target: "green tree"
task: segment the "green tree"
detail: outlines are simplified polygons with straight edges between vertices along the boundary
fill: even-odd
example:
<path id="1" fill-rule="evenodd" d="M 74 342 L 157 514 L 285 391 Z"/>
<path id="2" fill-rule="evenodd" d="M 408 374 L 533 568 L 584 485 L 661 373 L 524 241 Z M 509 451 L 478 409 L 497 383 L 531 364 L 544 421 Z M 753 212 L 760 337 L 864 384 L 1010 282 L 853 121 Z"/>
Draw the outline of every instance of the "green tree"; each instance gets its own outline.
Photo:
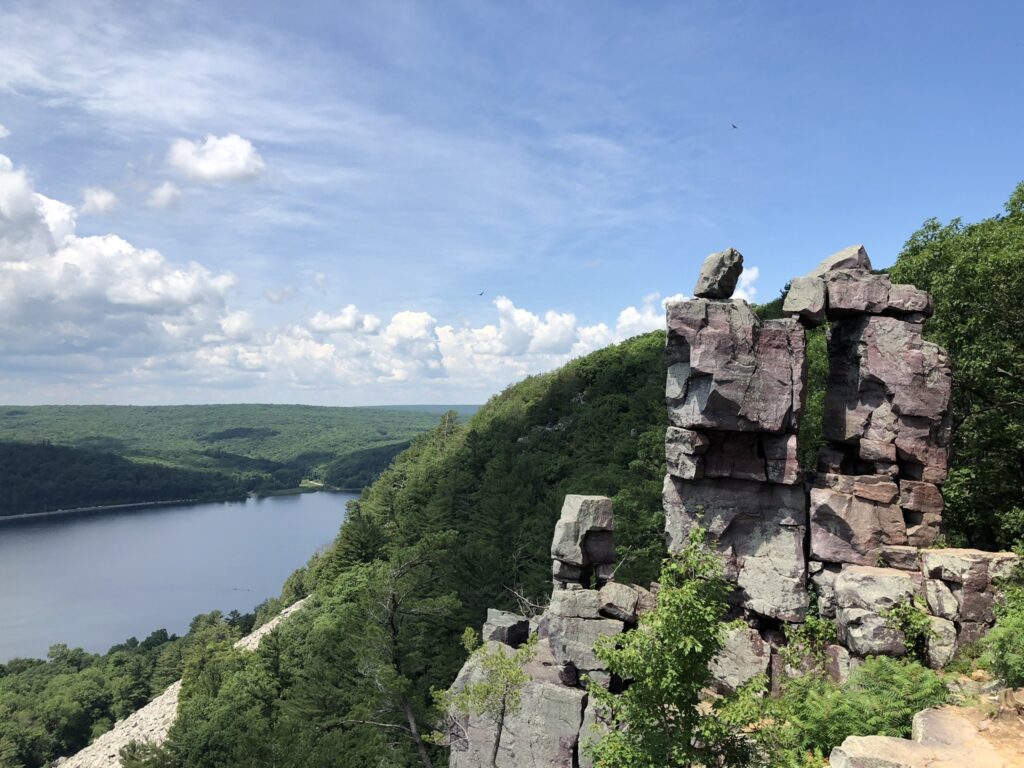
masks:
<path id="1" fill-rule="evenodd" d="M 723 646 L 728 596 L 732 588 L 723 575 L 720 557 L 705 545 L 703 532 L 695 528 L 687 545 L 662 567 L 657 610 L 642 616 L 636 630 L 614 638 L 603 638 L 594 650 L 612 674 L 632 683 L 619 695 L 593 682 L 589 689 L 610 729 L 594 746 L 594 763 L 602 768 L 662 768 L 666 766 L 701 766 L 742 764 L 747 757 L 743 740 L 722 727 L 722 721 L 701 705 L 702 692 L 711 683 L 710 662 Z"/>
<path id="2" fill-rule="evenodd" d="M 470 654 L 469 664 L 479 670 L 480 678 L 471 680 L 460 690 L 449 690 L 438 692 L 435 697 L 440 710 L 454 716 L 482 715 L 494 722 L 495 733 L 490 756 L 490 766 L 496 768 L 501 739 L 505 729 L 506 718 L 520 712 L 522 701 L 522 690 L 530 678 L 522 667 L 535 657 L 538 636 L 534 633 L 525 644 L 514 650 L 502 644 L 480 645 L 480 638 L 474 629 L 468 627 L 463 635 L 463 646 Z"/>

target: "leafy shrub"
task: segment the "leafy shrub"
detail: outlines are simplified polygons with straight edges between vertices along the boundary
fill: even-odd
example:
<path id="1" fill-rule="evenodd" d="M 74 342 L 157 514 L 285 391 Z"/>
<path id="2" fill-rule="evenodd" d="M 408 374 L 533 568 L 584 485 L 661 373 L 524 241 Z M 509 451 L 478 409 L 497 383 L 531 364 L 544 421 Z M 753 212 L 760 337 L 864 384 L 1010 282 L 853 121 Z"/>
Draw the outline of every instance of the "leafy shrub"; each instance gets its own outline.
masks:
<path id="1" fill-rule="evenodd" d="M 899 604 L 883 612 L 883 617 L 887 625 L 891 628 L 899 631 L 904 635 L 907 652 L 914 660 L 924 664 L 926 660 L 928 640 L 934 635 L 929 617 L 926 611 L 919 606 L 917 598 L 910 603 Z"/>
<path id="2" fill-rule="evenodd" d="M 744 762 L 746 742 L 725 721 L 702 706 L 702 692 L 710 682 L 709 663 L 723 647 L 729 585 L 724 578 L 718 555 L 705 546 L 703 530 L 694 529 L 688 544 L 662 567 L 657 610 L 642 616 L 636 630 L 620 636 L 601 638 L 595 646 L 595 652 L 613 675 L 633 682 L 618 696 L 597 683 L 590 683 L 590 693 L 611 728 L 593 747 L 594 764 L 602 768 L 650 767 L 670 765 L 730 765 Z"/>
<path id="3" fill-rule="evenodd" d="M 981 642 L 983 653 L 980 662 L 1011 687 L 1024 686 L 1024 572 L 1024 567 L 1019 567 L 1010 584 L 1003 585 L 1004 599 L 996 605 L 997 621 L 994 627 Z"/>
<path id="4" fill-rule="evenodd" d="M 940 705 L 948 699 L 948 689 L 936 673 L 916 662 L 882 657 L 868 659 L 852 673 L 846 683 L 838 684 L 822 675 L 812 674 L 787 681 L 779 698 L 765 702 L 762 722 L 767 724 L 756 731 L 756 738 L 769 755 L 773 766 L 792 766 L 809 765 L 824 758 L 849 735 L 881 735 L 899 737 L 909 737 L 913 715 L 922 709 Z"/>

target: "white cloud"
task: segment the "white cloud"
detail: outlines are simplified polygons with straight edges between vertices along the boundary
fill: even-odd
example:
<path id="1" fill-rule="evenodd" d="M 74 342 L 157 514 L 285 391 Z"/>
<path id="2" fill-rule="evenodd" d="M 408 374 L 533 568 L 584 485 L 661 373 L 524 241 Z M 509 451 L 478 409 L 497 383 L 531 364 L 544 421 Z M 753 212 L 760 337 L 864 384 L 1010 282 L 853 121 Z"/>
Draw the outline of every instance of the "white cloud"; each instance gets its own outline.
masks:
<path id="1" fill-rule="evenodd" d="M 265 168 L 262 158 L 250 142 L 237 134 L 229 134 L 221 138 L 210 134 L 203 140 L 190 141 L 182 138 L 174 140 L 167 155 L 168 164 L 193 180 L 212 183 L 250 180 L 259 176 Z"/>
<path id="2" fill-rule="evenodd" d="M 10 136 L 10 131 L 2 124 L 0 124 L 0 139 L 6 138 Z"/>
<path id="3" fill-rule="evenodd" d="M 296 289 L 292 286 L 286 286 L 279 289 L 265 288 L 263 292 L 264 298 L 272 304 L 280 304 L 288 301 L 294 297 Z"/>
<path id="4" fill-rule="evenodd" d="M 50 357 L 73 369 L 77 365 L 114 369 L 118 360 L 188 348 L 208 332 L 221 330 L 221 319 L 226 316 L 225 297 L 236 281 L 232 274 L 214 274 L 201 264 L 173 264 L 153 249 L 139 249 L 114 234 L 80 238 L 75 231 L 75 210 L 70 206 L 35 192 L 26 173 L 0 154 L 0 353 L 12 364 L 25 355 L 39 361 Z"/>
<path id="5" fill-rule="evenodd" d="M 322 311 L 318 312 L 310 319 L 309 326 L 312 330 L 323 333 L 350 332 L 359 331 L 367 333 L 375 333 L 381 327 L 381 320 L 375 316 L 363 314 L 355 305 L 349 304 L 336 315 L 332 316 Z"/>
<path id="6" fill-rule="evenodd" d="M 118 200 L 115 194 L 111 190 L 99 187 L 88 187 L 83 190 L 83 203 L 80 209 L 82 213 L 88 214 L 95 213 L 108 213 L 114 210 L 118 204 Z"/>
<path id="7" fill-rule="evenodd" d="M 148 196 L 147 203 L 150 207 L 160 209 L 166 209 L 175 206 L 180 200 L 182 196 L 182 192 L 177 185 L 170 181 L 165 181 L 152 190 Z"/>
<path id="8" fill-rule="evenodd" d="M 757 290 L 755 283 L 759 277 L 759 268 L 755 266 L 744 269 L 740 276 L 737 288 L 734 294 L 734 298 L 740 298 L 752 303 L 755 301 Z"/>

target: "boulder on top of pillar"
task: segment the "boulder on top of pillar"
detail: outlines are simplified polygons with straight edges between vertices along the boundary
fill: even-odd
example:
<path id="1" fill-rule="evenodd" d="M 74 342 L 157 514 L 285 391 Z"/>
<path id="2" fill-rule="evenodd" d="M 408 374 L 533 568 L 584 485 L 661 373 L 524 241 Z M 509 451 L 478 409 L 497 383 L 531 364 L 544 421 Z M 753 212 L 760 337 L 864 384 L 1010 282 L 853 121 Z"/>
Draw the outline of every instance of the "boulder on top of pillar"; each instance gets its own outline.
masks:
<path id="1" fill-rule="evenodd" d="M 830 272 L 838 270 L 855 270 L 870 271 L 872 267 L 867 253 L 863 245 L 851 245 L 833 254 L 821 261 L 817 267 L 808 274 L 813 277 L 822 277 Z"/>
<path id="2" fill-rule="evenodd" d="M 731 298 L 743 269 L 743 255 L 734 248 L 728 248 L 722 251 L 710 254 L 703 262 L 694 292 L 695 297 L 713 299 L 727 299 Z"/>

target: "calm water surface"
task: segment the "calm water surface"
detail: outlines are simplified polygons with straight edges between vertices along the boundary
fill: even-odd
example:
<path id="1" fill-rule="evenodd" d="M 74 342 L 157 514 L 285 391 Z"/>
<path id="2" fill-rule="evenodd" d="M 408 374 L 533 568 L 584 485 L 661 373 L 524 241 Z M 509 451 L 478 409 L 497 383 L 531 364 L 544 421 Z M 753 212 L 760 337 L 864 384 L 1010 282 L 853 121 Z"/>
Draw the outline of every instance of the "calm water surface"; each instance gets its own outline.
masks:
<path id="1" fill-rule="evenodd" d="M 44 657 L 49 646 L 57 642 L 99 653 L 133 635 L 141 640 L 158 627 L 182 635 L 193 616 L 216 609 L 248 611 L 268 597 L 277 595 L 286 577 L 334 538 L 345 515 L 345 502 L 358 496 L 345 493 L 313 493 L 225 503 L 213 503 L 45 517 L 0 523 L 0 663 L 17 656 Z"/>

